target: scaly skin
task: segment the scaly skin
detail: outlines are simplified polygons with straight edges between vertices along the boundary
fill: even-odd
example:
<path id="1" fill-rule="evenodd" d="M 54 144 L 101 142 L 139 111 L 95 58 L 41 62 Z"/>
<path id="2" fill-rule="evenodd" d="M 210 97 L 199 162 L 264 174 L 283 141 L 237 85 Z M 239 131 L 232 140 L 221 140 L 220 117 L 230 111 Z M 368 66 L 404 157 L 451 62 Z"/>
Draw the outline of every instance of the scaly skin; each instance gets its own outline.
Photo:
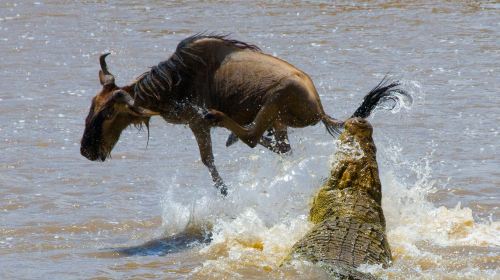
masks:
<path id="1" fill-rule="evenodd" d="M 385 267 L 390 264 L 392 256 L 385 232 L 385 221 L 381 205 L 381 187 L 376 159 L 376 149 L 372 137 L 372 127 L 366 120 L 359 118 L 351 118 L 345 122 L 345 129 L 340 138 L 340 145 L 336 155 L 336 159 L 329 178 L 319 191 L 315 197 L 310 212 L 310 219 L 315 225 L 306 235 L 293 246 L 291 256 L 296 258 L 318 263 L 332 275 L 341 279 L 376 279 L 371 275 L 357 271 L 356 267 L 362 264 L 381 264 Z"/>

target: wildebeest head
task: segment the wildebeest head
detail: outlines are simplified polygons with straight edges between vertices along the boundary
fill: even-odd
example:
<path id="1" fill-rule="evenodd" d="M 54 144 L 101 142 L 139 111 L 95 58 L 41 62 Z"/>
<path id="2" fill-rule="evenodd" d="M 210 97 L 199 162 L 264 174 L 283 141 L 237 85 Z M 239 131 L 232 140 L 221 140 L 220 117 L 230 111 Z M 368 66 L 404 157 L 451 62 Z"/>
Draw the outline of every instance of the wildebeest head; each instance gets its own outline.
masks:
<path id="1" fill-rule="evenodd" d="M 159 114 L 134 104 L 134 100 L 131 96 L 126 87 L 121 88 L 116 86 L 114 76 L 108 71 L 105 58 L 109 53 L 100 56 L 100 61 L 101 69 L 99 72 L 99 79 L 103 89 L 92 99 L 92 103 L 85 124 L 85 128 L 81 142 L 81 154 L 90 160 L 99 160 L 103 161 L 110 155 L 111 151 L 118 140 L 122 131 L 128 126 L 132 124 L 137 125 L 145 124 L 147 126 L 151 116 Z"/>

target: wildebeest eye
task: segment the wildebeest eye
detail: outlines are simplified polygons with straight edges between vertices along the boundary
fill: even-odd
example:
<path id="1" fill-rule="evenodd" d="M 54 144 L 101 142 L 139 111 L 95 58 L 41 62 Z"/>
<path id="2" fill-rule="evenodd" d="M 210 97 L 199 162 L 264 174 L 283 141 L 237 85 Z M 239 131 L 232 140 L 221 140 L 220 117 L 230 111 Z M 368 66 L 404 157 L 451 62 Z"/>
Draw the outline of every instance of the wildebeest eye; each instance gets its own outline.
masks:
<path id="1" fill-rule="evenodd" d="M 105 118 L 108 119 L 112 118 L 114 115 L 114 110 L 111 108 L 107 108 L 105 114 Z"/>

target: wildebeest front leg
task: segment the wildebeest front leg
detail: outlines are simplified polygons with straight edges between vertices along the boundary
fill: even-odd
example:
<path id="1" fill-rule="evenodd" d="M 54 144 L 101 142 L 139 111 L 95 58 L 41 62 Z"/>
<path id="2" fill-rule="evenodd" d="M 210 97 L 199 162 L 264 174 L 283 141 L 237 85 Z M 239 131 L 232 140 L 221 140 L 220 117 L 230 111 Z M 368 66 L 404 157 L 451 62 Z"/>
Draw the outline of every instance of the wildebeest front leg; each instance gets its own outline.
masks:
<path id="1" fill-rule="evenodd" d="M 190 127 L 195 137 L 198 144 L 199 149 L 202 162 L 208 169 L 210 173 L 216 188 L 219 189 L 222 195 L 225 196 L 227 195 L 227 187 L 224 183 L 217 170 L 214 162 L 214 158 L 212 150 L 210 131 L 210 127 L 208 125 L 196 124 L 189 124 Z"/>

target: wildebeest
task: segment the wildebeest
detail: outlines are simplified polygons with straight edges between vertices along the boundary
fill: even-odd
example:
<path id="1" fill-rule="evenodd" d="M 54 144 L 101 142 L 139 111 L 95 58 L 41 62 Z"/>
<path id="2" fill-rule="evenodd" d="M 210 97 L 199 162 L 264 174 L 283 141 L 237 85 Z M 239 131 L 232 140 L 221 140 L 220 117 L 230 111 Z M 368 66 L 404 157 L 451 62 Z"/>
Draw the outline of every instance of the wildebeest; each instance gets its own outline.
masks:
<path id="1" fill-rule="evenodd" d="M 215 184 L 222 194 L 226 196 L 227 189 L 215 166 L 211 143 L 210 128 L 216 126 L 228 128 L 232 133 L 226 145 L 232 144 L 238 138 L 252 148 L 259 144 L 277 153 L 285 153 L 291 149 L 287 137 L 287 127 L 303 127 L 313 125 L 322 120 L 330 134 L 335 135 L 342 127 L 342 122 L 328 116 L 324 111 L 314 84 L 308 75 L 287 62 L 262 52 L 257 46 L 220 36 L 197 34 L 181 41 L 169 59 L 158 64 L 140 76 L 130 84 L 122 87 L 116 86 L 114 76 L 109 72 L 105 59 L 108 54 L 100 55 L 100 64 L 99 79 L 103 88 L 93 99 L 86 121 L 86 125 L 81 142 L 81 154 L 90 160 L 106 160 L 118 140 L 122 131 L 131 124 L 138 126 L 145 124 L 148 129 L 150 117 L 158 115 L 168 122 L 178 124 L 187 124 L 192 131 L 198 144 L 202 161 L 208 168 Z M 399 83 L 384 84 L 380 83 L 365 99 L 362 106 L 373 108 L 381 98 L 390 97 Z M 268 130 L 267 136 L 262 135 Z"/>

